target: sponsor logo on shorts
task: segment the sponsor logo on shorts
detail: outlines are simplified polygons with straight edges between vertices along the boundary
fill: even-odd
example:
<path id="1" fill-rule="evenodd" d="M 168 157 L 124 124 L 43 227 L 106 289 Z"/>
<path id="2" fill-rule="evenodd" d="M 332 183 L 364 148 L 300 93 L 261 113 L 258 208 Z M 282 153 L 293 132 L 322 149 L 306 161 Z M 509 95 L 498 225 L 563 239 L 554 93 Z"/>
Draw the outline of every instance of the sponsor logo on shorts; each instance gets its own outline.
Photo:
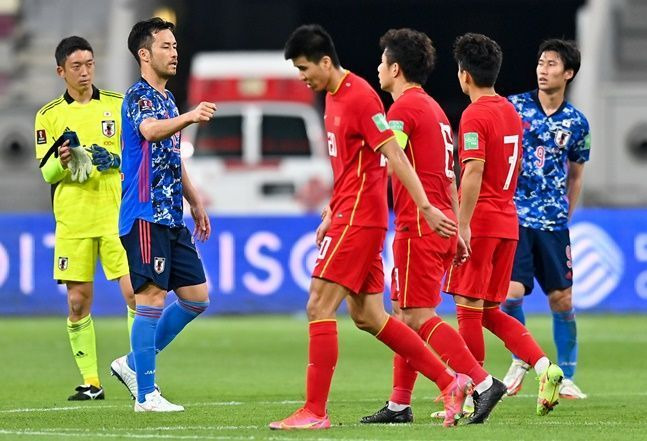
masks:
<path id="1" fill-rule="evenodd" d="M 45 144 L 47 141 L 46 133 L 45 129 L 38 129 L 40 130 L 36 130 L 36 143 L 39 144 Z"/>
<path id="2" fill-rule="evenodd" d="M 67 257 L 58 257 L 58 266 L 59 270 L 64 271 L 68 268 L 69 264 L 69 261 Z"/>
<path id="3" fill-rule="evenodd" d="M 162 274 L 160 273 L 164 272 L 165 266 L 165 258 L 159 257 L 155 257 L 154 260 L 154 271 L 158 274 Z"/>

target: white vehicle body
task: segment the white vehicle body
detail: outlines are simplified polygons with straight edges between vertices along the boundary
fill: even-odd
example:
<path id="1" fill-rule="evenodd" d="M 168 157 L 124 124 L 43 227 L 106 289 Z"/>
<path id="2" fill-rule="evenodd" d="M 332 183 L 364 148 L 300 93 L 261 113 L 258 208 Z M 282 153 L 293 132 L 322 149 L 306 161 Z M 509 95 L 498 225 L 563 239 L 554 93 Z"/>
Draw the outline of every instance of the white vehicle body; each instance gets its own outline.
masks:
<path id="1" fill-rule="evenodd" d="M 321 114 L 315 105 L 315 95 L 298 80 L 296 69 L 278 52 L 243 52 L 239 53 L 214 53 L 198 54 L 193 62 L 189 90 L 189 103 L 194 106 L 201 101 L 214 101 L 219 108 L 211 122 L 187 127 L 182 133 L 182 153 L 194 183 L 203 198 L 208 211 L 223 214 L 255 213 L 260 214 L 304 213 L 319 210 L 328 201 L 332 184 L 332 175 L 325 145 Z"/>

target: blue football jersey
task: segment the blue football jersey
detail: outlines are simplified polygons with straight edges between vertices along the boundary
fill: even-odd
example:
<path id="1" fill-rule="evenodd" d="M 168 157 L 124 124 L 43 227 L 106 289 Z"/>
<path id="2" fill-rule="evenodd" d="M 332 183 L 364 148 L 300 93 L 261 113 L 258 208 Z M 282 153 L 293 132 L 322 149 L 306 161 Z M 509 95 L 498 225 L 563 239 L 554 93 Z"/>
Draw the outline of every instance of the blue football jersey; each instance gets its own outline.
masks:
<path id="1" fill-rule="evenodd" d="M 179 113 L 172 94 L 166 89 L 165 95 L 157 91 L 142 78 L 127 90 L 122 107 L 122 141 L 123 151 L 122 170 L 123 174 L 122 193 L 122 201 L 120 215 L 120 236 L 128 233 L 136 219 L 142 219 L 154 223 L 174 227 L 183 226 L 183 196 L 180 148 L 180 133 L 178 132 L 168 138 L 154 142 L 147 141 L 139 131 L 140 124 L 148 118 L 167 119 L 177 117 Z"/>
<path id="2" fill-rule="evenodd" d="M 584 163 L 589 160 L 590 146 L 589 123 L 582 113 L 569 103 L 565 101 L 555 113 L 549 116 L 545 115 L 536 90 L 522 94 L 509 96 L 509 100 L 515 107 L 522 119 L 523 129 L 523 145 L 522 168 L 520 172 L 514 200 L 516 205 L 520 225 L 530 228 L 553 231 L 567 229 L 569 202 L 567 196 L 568 162 Z"/>

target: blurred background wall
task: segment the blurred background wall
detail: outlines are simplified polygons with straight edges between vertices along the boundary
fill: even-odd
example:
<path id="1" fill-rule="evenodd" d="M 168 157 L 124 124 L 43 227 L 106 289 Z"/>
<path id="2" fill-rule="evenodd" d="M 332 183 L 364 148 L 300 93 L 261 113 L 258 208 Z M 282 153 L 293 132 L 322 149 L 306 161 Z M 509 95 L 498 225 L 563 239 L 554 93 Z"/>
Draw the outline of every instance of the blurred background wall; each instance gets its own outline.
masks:
<path id="1" fill-rule="evenodd" d="M 426 87 L 446 111 L 456 130 L 459 116 L 469 102 L 458 87 L 451 46 L 457 36 L 469 31 L 485 33 L 499 42 L 505 57 L 496 89 L 502 96 L 535 88 L 536 49 L 542 40 L 553 37 L 577 39 L 583 54 L 581 71 L 569 90 L 569 99 L 586 113 L 592 128 L 592 158 L 586 168 L 582 203 L 584 207 L 630 207 L 632 211 L 584 211 L 582 217 L 599 228 L 580 228 L 587 245 L 596 242 L 603 271 L 593 268 L 588 283 L 622 277 L 631 266 L 631 276 L 621 284 L 623 290 L 647 299 L 647 210 L 647 46 L 647 0 L 231 0 L 0 0 L 0 146 L 0 217 L 4 214 L 4 232 L 17 222 L 28 224 L 29 217 L 11 216 L 7 213 L 45 213 L 34 222 L 51 221 L 49 188 L 42 180 L 34 159 L 33 122 L 36 109 L 63 93 L 65 87 L 55 73 L 54 49 L 61 38 L 75 34 L 86 37 L 95 49 L 97 87 L 123 92 L 137 77 L 137 67 L 126 47 L 127 34 L 134 22 L 157 14 L 176 22 L 180 56 L 178 74 L 168 85 L 185 111 L 191 60 L 196 53 L 215 51 L 281 50 L 288 35 L 301 23 L 320 23 L 333 35 L 343 66 L 363 76 L 378 88 L 376 69 L 380 56 L 378 38 L 390 28 L 409 27 L 426 32 L 433 40 L 438 53 L 437 66 Z M 16 232 L 10 238 L 0 239 L 0 265 L 17 259 L 3 259 L 1 246 L 16 248 L 4 257 L 29 250 L 29 241 Z M 227 250 L 237 231 L 231 230 L 232 237 L 222 234 L 212 246 Z M 6 265 L 0 268 L 0 285 L 13 276 L 17 287 L 20 278 Z M 266 280 L 273 266 L 268 264 L 254 276 Z M 52 239 L 39 228 L 33 232 L 43 244 Z M 278 243 L 269 239 L 257 246 L 272 250 Z M 608 254 L 607 238 L 622 245 Z M 47 261 L 40 277 L 49 277 L 50 265 Z M 252 225 L 263 226 L 263 218 L 251 218 Z M 391 97 L 381 94 L 387 107 Z M 316 220 L 308 217 L 304 221 L 308 226 Z M 233 278 L 246 276 L 236 270 Z"/>

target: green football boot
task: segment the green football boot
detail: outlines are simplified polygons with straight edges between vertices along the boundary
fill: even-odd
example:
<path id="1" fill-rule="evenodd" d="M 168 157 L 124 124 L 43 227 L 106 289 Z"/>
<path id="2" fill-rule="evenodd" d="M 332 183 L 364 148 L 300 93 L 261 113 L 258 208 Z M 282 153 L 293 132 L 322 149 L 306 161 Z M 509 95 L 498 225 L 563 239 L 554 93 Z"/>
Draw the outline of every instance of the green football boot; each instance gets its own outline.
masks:
<path id="1" fill-rule="evenodd" d="M 564 376 L 562 369 L 557 365 L 551 363 L 547 369 L 539 376 L 539 389 L 537 401 L 537 415 L 543 416 L 549 413 L 558 404 L 560 387 Z"/>

